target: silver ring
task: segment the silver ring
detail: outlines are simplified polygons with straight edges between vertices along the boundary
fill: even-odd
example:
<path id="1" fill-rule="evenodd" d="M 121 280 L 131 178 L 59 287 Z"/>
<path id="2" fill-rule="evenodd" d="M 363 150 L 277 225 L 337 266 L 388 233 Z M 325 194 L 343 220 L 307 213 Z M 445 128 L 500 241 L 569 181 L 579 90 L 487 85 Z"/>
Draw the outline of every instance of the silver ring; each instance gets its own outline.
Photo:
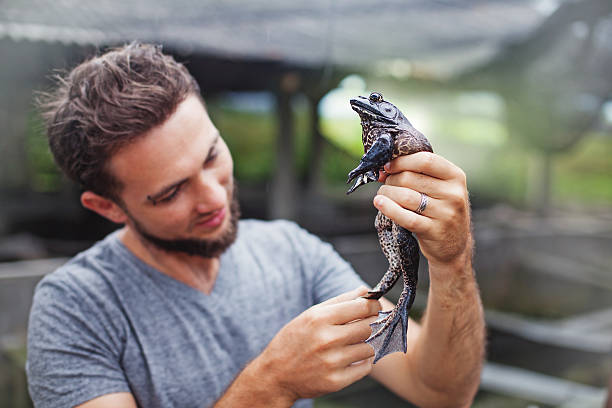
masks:
<path id="1" fill-rule="evenodd" d="M 414 212 L 420 215 L 424 212 L 427 206 L 428 202 L 428 197 L 426 194 L 422 193 L 419 194 L 421 194 L 421 198 L 420 203 L 418 207 Z"/>

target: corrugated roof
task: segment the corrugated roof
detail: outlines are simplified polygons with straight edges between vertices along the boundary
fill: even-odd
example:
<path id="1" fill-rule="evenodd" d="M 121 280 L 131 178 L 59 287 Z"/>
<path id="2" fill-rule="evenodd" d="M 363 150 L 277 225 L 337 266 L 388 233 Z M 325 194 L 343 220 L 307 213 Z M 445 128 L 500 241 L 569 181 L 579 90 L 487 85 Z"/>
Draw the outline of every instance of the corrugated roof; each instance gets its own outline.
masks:
<path id="1" fill-rule="evenodd" d="M 229 57 L 277 60 L 312 66 L 331 64 L 356 67 L 372 67 L 381 62 L 407 61 L 436 75 L 447 75 L 486 62 L 505 44 L 520 40 L 538 26 L 557 5 L 555 0 L 497 0 L 493 1 L 391 0 L 382 1 L 350 0 L 294 0 L 290 1 L 202 0 L 133 0 L 127 1 L 105 0 L 5 0 L 0 11 L 0 36 L 20 40 L 45 41 L 84 44 L 105 45 L 137 40 L 163 43 L 178 50 L 193 51 Z"/>

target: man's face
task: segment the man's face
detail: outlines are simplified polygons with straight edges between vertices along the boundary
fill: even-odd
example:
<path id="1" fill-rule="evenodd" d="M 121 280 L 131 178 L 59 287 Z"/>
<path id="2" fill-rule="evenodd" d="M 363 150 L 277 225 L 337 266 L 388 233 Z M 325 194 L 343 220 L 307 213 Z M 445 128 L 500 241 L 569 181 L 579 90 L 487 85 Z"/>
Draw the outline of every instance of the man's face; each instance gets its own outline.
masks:
<path id="1" fill-rule="evenodd" d="M 109 171 L 123 184 L 121 195 L 123 209 L 129 217 L 127 224 L 146 241 L 162 249 L 209 257 L 219 256 L 234 240 L 236 235 L 236 225 L 239 214 L 236 194 L 234 193 L 233 164 L 230 152 L 197 96 L 188 96 L 168 120 L 131 144 L 123 148 L 110 159 Z"/>

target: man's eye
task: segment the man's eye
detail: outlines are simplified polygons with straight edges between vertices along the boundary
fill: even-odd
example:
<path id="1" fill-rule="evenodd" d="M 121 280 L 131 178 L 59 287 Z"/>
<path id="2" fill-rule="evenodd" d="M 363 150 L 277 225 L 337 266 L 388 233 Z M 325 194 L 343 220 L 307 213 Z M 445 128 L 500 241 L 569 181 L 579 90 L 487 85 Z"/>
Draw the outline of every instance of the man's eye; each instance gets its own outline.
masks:
<path id="1" fill-rule="evenodd" d="M 206 159 L 204 163 L 207 164 L 211 163 L 212 162 L 216 159 L 217 155 L 217 152 L 215 151 L 213 152 L 211 152 L 211 153 Z"/>
<path id="2" fill-rule="evenodd" d="M 182 186 L 182 184 L 178 186 L 168 195 L 158 200 L 160 202 L 165 202 L 163 203 L 171 202 L 177 195 L 180 191 Z"/>

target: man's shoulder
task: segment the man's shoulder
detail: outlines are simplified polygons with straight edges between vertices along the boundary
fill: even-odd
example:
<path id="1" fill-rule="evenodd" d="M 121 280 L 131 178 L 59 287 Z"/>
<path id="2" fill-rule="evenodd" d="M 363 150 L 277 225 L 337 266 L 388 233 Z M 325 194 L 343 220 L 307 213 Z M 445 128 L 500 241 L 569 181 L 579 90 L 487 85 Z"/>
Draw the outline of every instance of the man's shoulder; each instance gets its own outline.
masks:
<path id="1" fill-rule="evenodd" d="M 239 228 L 239 236 L 244 240 L 254 243 L 265 245 L 282 245 L 301 246 L 305 240 L 319 240 L 315 236 L 300 226 L 296 223 L 292 221 L 282 219 L 274 220 L 265 220 L 247 219 L 240 221 Z"/>
<path id="2" fill-rule="evenodd" d="M 333 251 L 331 245 L 292 221 L 284 220 L 263 221 L 259 220 L 246 220 L 241 222 L 239 229 L 239 243 L 237 247 L 239 251 L 245 249 L 254 253 L 265 254 L 285 263 L 290 258 L 294 262 L 301 260 L 310 263 L 323 254 L 328 254 Z"/>
<path id="3" fill-rule="evenodd" d="M 55 292 L 60 291 L 65 293 L 70 292 L 79 292 L 83 291 L 92 292 L 99 292 L 104 290 L 108 282 L 108 275 L 116 269 L 113 265 L 117 262 L 117 257 L 113 255 L 114 251 L 113 246 L 117 239 L 116 232 L 110 234 L 102 240 L 96 243 L 89 248 L 79 253 L 53 271 L 47 274 L 38 284 L 36 290 L 38 292 L 44 290 Z"/>
<path id="4" fill-rule="evenodd" d="M 273 220 L 247 219 L 241 219 L 239 223 L 240 232 L 251 234 L 280 232 L 285 233 L 295 230 L 302 229 L 295 222 L 288 220 L 281 219 Z"/>

